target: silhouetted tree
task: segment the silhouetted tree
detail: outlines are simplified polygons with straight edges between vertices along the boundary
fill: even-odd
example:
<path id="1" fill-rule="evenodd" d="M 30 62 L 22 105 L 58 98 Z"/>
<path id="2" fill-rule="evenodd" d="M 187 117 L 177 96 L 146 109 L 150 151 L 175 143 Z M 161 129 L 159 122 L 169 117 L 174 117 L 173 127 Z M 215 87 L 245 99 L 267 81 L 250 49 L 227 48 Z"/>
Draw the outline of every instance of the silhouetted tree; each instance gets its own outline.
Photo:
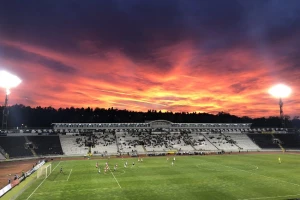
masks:
<path id="1" fill-rule="evenodd" d="M 8 124 L 9 127 L 20 127 L 24 126 L 31 127 L 50 127 L 52 123 L 72 123 L 76 122 L 89 123 L 121 123 L 138 122 L 138 123 L 160 119 L 162 120 L 166 120 L 177 123 L 252 123 L 252 127 L 280 127 L 281 123 L 280 118 L 275 116 L 255 118 L 251 118 L 247 116 L 240 117 L 224 112 L 220 112 L 215 115 L 207 113 L 198 113 L 194 112 L 190 113 L 186 112 L 164 112 L 153 110 L 149 110 L 146 112 L 138 112 L 125 110 L 121 110 L 113 108 L 103 109 L 105 108 L 76 108 L 72 107 L 55 109 L 51 107 L 32 107 L 21 105 L 14 105 L 9 108 L 10 112 Z M 287 127 L 300 127 L 300 122 L 299 117 L 294 117 L 292 120 L 289 116 L 285 116 L 285 123 Z M 0 116 L 2 120 L 3 107 L 0 107 Z"/>

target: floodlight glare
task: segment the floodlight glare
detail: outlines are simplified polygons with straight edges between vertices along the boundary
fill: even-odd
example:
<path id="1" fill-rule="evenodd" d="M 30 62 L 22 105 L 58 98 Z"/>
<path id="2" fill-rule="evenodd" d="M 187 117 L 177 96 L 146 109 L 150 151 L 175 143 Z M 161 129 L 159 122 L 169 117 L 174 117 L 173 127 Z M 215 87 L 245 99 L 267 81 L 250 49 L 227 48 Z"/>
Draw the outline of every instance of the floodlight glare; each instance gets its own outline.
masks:
<path id="1" fill-rule="evenodd" d="M 283 98 L 288 97 L 291 93 L 291 88 L 290 88 L 287 86 L 283 84 L 278 84 L 269 89 L 269 94 L 270 94 L 275 97 L 278 98 Z"/>
<path id="2" fill-rule="evenodd" d="M 21 83 L 21 79 L 20 79 L 16 76 L 5 71 L 0 71 L 0 87 L 5 89 L 6 93 L 4 106 L 3 110 L 2 125 L 2 129 L 7 129 L 7 122 L 9 113 L 8 108 L 8 97 L 10 93 L 10 89 L 16 87 Z"/>
<path id="3" fill-rule="evenodd" d="M 20 79 L 16 76 L 9 73 L 5 71 L 0 71 L 0 87 L 4 88 L 5 90 L 6 88 L 6 93 L 9 94 L 9 89 L 16 87 L 21 83 L 21 79 Z"/>

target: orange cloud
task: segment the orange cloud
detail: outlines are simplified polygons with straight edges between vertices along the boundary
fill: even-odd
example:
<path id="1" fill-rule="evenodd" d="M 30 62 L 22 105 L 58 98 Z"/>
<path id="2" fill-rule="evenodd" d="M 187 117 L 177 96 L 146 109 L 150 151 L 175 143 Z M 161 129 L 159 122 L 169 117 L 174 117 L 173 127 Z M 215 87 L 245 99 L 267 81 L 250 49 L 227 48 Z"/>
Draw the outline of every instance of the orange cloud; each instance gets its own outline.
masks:
<path id="1" fill-rule="evenodd" d="M 111 50 L 107 52 L 96 46 L 90 40 L 77 43 L 85 54 L 65 52 L 60 52 L 42 47 L 6 40 L 0 42 L 0 44 L 25 54 L 21 60 L 13 57 L 0 57 L 1 68 L 14 72 L 23 79 L 22 85 L 12 91 L 10 98 L 10 104 L 22 104 L 31 106 L 76 107 L 102 107 L 107 108 L 112 107 L 129 110 L 144 111 L 151 109 L 167 111 L 202 112 L 215 113 L 221 111 L 229 112 L 234 115 L 257 117 L 263 116 L 278 115 L 278 102 L 267 93 L 269 87 L 279 82 L 284 82 L 292 87 L 293 93 L 289 98 L 284 100 L 284 109 L 285 113 L 292 116 L 299 115 L 300 105 L 299 93 L 300 81 L 300 70 L 287 68 L 290 63 L 283 63 L 284 57 L 273 61 L 272 65 L 261 56 L 250 49 L 244 48 L 234 48 L 230 50 L 207 52 L 189 41 L 182 42 L 159 49 L 153 53 L 154 58 L 143 61 L 137 61 L 127 56 L 119 49 Z M 166 67 L 161 63 L 166 63 Z"/>

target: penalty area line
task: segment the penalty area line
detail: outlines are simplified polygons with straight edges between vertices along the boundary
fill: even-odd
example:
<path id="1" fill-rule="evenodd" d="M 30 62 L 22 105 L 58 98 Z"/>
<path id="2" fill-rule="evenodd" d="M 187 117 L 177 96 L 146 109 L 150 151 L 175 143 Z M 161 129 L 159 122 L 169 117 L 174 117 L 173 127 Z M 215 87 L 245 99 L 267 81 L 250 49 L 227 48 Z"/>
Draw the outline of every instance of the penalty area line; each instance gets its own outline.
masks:
<path id="1" fill-rule="evenodd" d="M 35 192 L 43 183 L 46 179 L 46 177 L 37 187 L 30 195 L 26 200 L 28 200 Z"/>
<path id="2" fill-rule="evenodd" d="M 44 182 L 47 178 L 47 176 L 37 187 L 28 197 L 26 200 L 28 200 L 36 191 Z M 61 160 L 50 173 L 49 176 L 52 172 L 53 171 L 54 171 L 61 162 Z"/>
<path id="3" fill-rule="evenodd" d="M 62 161 L 60 161 L 54 168 L 51 172 L 51 174 L 53 170 L 54 171 Z"/>
<path id="4" fill-rule="evenodd" d="M 72 170 L 72 168 L 67 179 L 67 182 L 69 180 Z"/>
<path id="5" fill-rule="evenodd" d="M 121 187 L 118 181 L 111 170 L 110 169 L 109 167 L 109 169 L 110 171 L 113 176 L 120 188 L 121 188 Z"/>

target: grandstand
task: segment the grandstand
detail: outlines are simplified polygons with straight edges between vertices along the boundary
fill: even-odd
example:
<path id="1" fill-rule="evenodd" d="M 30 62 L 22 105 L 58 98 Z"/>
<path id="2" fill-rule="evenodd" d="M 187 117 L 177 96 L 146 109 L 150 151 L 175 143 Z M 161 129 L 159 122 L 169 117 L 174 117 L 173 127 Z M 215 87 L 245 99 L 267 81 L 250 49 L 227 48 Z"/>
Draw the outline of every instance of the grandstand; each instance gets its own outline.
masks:
<path id="1" fill-rule="evenodd" d="M 63 152 L 66 155 L 82 155 L 86 154 L 88 150 L 87 149 L 84 144 L 84 137 L 82 136 L 64 135 L 59 135 L 59 137 Z"/>
<path id="2" fill-rule="evenodd" d="M 143 135 L 148 133 L 146 132 L 141 132 L 127 131 L 122 129 L 122 130 L 116 132 L 116 142 L 118 149 L 118 151 L 122 154 L 144 154 L 145 152 L 145 151 L 142 140 L 139 135 Z"/>
<path id="3" fill-rule="evenodd" d="M 147 123 L 118 123 L 86 124 L 82 123 L 62 124 L 53 124 L 53 129 L 25 130 L 12 130 L 5 136 L 0 136 L 0 146 L 3 148 L 2 157 L 7 153 L 10 158 L 62 155 L 70 156 L 77 155 L 86 155 L 90 148 L 91 153 L 104 156 L 109 155 L 127 155 L 136 156 L 142 154 L 165 153 L 175 152 L 181 154 L 192 154 L 202 152 L 234 152 L 263 151 L 300 150 L 300 137 L 296 134 L 291 134 L 286 130 L 280 129 L 251 129 L 251 124 L 214 124 L 192 123 L 174 123 L 163 120 L 158 120 Z"/>
<path id="4" fill-rule="evenodd" d="M 0 139 L 0 145 L 9 156 L 10 158 L 27 157 L 32 157 L 33 155 L 33 154 L 29 146 L 28 146 L 24 136 L 1 136 Z"/>
<path id="5" fill-rule="evenodd" d="M 240 133 L 242 132 L 240 131 L 225 131 L 227 132 L 222 132 L 225 137 L 230 140 L 232 140 L 236 142 L 235 144 L 239 149 L 240 150 L 256 151 L 260 151 L 262 149 L 257 145 L 249 138 L 247 134 Z"/>
<path id="6" fill-rule="evenodd" d="M 254 143 L 258 145 L 261 149 L 270 150 L 280 150 L 280 146 L 274 140 L 274 138 L 272 134 L 247 134 L 252 140 Z"/>
<path id="7" fill-rule="evenodd" d="M 107 131 L 99 132 L 94 132 L 93 138 L 94 140 L 93 152 L 96 152 L 96 154 L 109 155 L 113 154 L 117 154 L 117 148 L 115 132 L 113 131 L 105 130 Z"/>
<path id="8" fill-rule="evenodd" d="M 58 136 L 54 136 L 53 135 L 49 136 L 27 136 L 27 140 L 31 143 L 32 143 L 34 152 L 38 155 L 40 156 L 53 155 L 62 155 L 63 153 L 60 141 Z"/>
<path id="9" fill-rule="evenodd" d="M 116 156 L 134 162 L 137 156 L 143 156 L 188 155 L 198 155 L 231 153 L 235 154 L 252 151 L 256 152 L 265 151 L 278 151 L 272 159 L 278 165 L 277 158 L 283 154 L 276 154 L 288 151 L 300 151 L 300 135 L 296 133 L 293 134 L 287 130 L 277 129 L 252 129 L 250 124 L 209 124 L 187 123 L 173 123 L 162 120 L 159 120 L 148 123 L 112 124 L 54 124 L 53 129 L 48 129 L 10 130 L 5 132 L 5 136 L 0 136 L 0 160 L 2 161 L 8 158 L 14 160 L 26 160 L 31 165 L 26 168 L 28 174 L 32 173 L 40 167 L 40 161 L 36 162 L 30 161 L 39 159 L 48 160 L 60 159 L 54 168 L 55 170 L 62 161 L 65 168 L 67 162 L 63 161 L 70 159 L 64 157 L 81 156 L 77 160 L 88 158 L 91 162 L 79 164 L 78 167 L 82 167 L 84 171 L 86 167 L 95 166 L 95 161 L 90 159 L 90 154 L 99 155 L 92 159 L 102 160 L 102 166 L 104 161 L 117 160 Z M 232 177 L 232 171 L 238 171 L 244 173 L 251 173 L 255 170 L 258 170 L 258 164 L 253 165 L 253 163 L 248 165 L 243 164 L 247 159 L 233 167 L 229 166 L 226 155 L 223 167 L 214 163 L 215 158 L 209 158 L 203 157 L 209 161 L 204 163 L 202 159 L 191 156 L 177 158 L 181 160 L 187 159 L 189 162 L 194 163 L 192 170 L 196 170 L 193 174 L 201 174 L 196 172 L 200 171 L 205 171 L 214 175 L 218 172 L 229 173 Z M 63 176 L 58 176 L 58 172 L 54 175 L 48 178 L 42 179 L 50 183 L 57 178 L 58 183 L 52 184 L 55 186 L 68 181 L 73 170 L 72 178 L 80 174 L 74 170 L 73 161 L 71 166 L 69 161 L 68 173 Z M 161 163 L 161 159 L 153 158 L 157 164 L 163 166 L 160 170 L 165 174 L 165 169 L 171 170 L 164 165 L 169 163 L 168 157 L 165 162 Z M 123 169 L 112 173 L 116 173 L 118 179 L 124 175 L 126 166 Z M 19 180 L 23 180 L 25 176 L 20 178 L 16 178 L 12 184 L 8 184 L 8 186 L 14 186 Z M 175 164 L 190 167 L 190 164 L 183 162 L 179 162 Z M 145 162 L 146 166 L 139 162 L 139 164 L 143 170 L 151 163 Z M 126 170 L 126 174 L 135 173 L 131 165 L 130 172 Z M 234 157 L 232 157 L 233 162 L 240 162 Z M 23 170 L 23 167 L 15 173 L 20 175 L 20 170 Z M 7 178 L 7 174 L 2 174 L 5 180 Z M 32 194 L 24 194 L 28 198 Z M 78 179 L 81 184 L 82 177 Z M 40 195 L 35 193 L 36 196 Z"/>
<path id="10" fill-rule="evenodd" d="M 274 134 L 274 138 L 277 139 L 278 142 L 284 149 L 289 150 L 295 150 L 299 149 L 300 145 L 300 138 L 299 134 Z"/>
<path id="11" fill-rule="evenodd" d="M 7 136 L 1 136 L 0 139 L 0 146 L 2 147 L 3 151 L 9 155 L 9 158 L 32 157 L 42 156 L 53 155 L 59 155 L 63 154 L 63 153 L 59 139 L 57 135 L 55 136 L 23 136 L 25 135 L 20 136 L 15 134 L 10 134 Z"/>
<path id="12" fill-rule="evenodd" d="M 193 144 L 192 145 L 196 150 L 201 151 L 218 151 L 219 149 L 208 140 L 205 136 L 206 132 L 191 132 L 190 134 L 193 140 Z"/>

